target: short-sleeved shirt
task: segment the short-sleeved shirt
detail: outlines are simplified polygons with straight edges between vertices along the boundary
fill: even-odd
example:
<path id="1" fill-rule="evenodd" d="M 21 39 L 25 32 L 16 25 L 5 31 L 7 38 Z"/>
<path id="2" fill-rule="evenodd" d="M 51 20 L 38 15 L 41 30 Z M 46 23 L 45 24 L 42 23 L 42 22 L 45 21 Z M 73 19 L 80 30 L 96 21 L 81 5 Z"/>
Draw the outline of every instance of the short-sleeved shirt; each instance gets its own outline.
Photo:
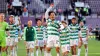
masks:
<path id="1" fill-rule="evenodd" d="M 10 35 L 11 38 L 16 38 L 17 37 L 16 33 L 18 32 L 15 32 L 19 30 L 19 29 L 17 25 L 13 24 L 9 24 L 9 28 L 8 26 Z"/>
<path id="2" fill-rule="evenodd" d="M 44 33 L 44 38 L 48 38 L 47 33 L 47 27 L 44 27 L 44 31 L 43 29 Z"/>
<path id="3" fill-rule="evenodd" d="M 61 45 L 71 44 L 70 43 L 70 39 L 69 35 L 70 37 L 69 32 L 70 32 L 67 27 L 63 29 L 60 31 L 60 39 Z"/>
<path id="4" fill-rule="evenodd" d="M 44 31 L 44 26 L 37 26 L 35 27 L 36 29 L 37 38 L 35 39 L 39 40 L 43 40 L 44 36 L 44 32 L 43 29 Z M 38 30 L 39 27 L 40 30 Z"/>
<path id="5" fill-rule="evenodd" d="M 88 28 L 85 26 L 81 26 L 80 29 L 82 36 L 82 38 L 86 38 L 87 36 L 87 32 Z"/>
<path id="6" fill-rule="evenodd" d="M 0 41 L 1 39 L 6 37 L 6 30 L 8 27 L 8 23 L 4 22 L 0 22 Z"/>
<path id="7" fill-rule="evenodd" d="M 36 31 L 35 27 L 25 27 L 24 30 L 23 39 L 26 41 L 35 41 L 36 35 Z"/>
<path id="8" fill-rule="evenodd" d="M 53 20 L 49 19 L 47 21 L 47 35 L 50 36 L 59 36 L 59 34 L 58 30 L 60 27 L 60 22 L 56 20 L 52 21 Z"/>
<path id="9" fill-rule="evenodd" d="M 73 24 L 69 25 L 69 27 L 72 32 L 70 34 L 70 39 L 71 39 L 73 40 L 78 39 L 79 27 L 79 25 L 77 24 Z"/>

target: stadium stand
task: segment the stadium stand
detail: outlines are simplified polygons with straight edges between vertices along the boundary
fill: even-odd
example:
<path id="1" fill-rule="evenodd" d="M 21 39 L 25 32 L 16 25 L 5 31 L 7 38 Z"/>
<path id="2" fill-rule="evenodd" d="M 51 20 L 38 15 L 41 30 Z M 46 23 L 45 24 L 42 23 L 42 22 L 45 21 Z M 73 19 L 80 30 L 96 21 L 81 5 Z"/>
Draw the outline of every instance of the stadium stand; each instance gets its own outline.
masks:
<path id="1" fill-rule="evenodd" d="M 35 15 L 35 13 L 38 14 L 43 14 L 45 12 L 45 8 L 46 10 L 49 6 L 49 4 L 42 3 L 44 2 L 40 0 L 19 0 L 23 3 L 21 4 L 24 4 L 21 9 L 23 13 L 25 11 L 22 9 L 25 9 L 23 8 L 27 9 L 29 14 L 29 18 L 31 13 L 31 15 Z M 100 10 L 99 8 L 100 0 L 94 0 L 96 1 L 92 0 L 79 0 L 82 1 L 87 4 L 89 5 L 89 6 L 92 10 L 92 15 L 88 16 L 86 16 L 86 21 L 91 21 L 89 20 L 94 21 L 95 19 L 95 23 L 93 25 L 93 29 L 97 23 L 96 22 L 98 21 Z M 70 0 L 54 0 L 55 7 L 56 11 L 62 10 L 61 11 L 63 12 L 67 10 L 68 12 L 69 10 L 69 9 L 71 2 Z M 7 2 L 4 2 L 7 0 L 0 0 L 0 12 L 6 12 L 8 8 L 7 7 Z M 27 6 L 28 7 L 25 8 L 25 3 Z M 92 24 L 88 22 L 86 22 L 89 24 Z M 30 3 L 27 2 L 31 1 L 30 2 Z M 37 5 L 37 6 L 36 7 L 36 5 Z"/>
<path id="2" fill-rule="evenodd" d="M 2 12 L 6 13 L 6 8 L 7 10 L 6 5 L 7 5 L 5 1 L 7 0 L 0 0 L 0 12 Z"/>

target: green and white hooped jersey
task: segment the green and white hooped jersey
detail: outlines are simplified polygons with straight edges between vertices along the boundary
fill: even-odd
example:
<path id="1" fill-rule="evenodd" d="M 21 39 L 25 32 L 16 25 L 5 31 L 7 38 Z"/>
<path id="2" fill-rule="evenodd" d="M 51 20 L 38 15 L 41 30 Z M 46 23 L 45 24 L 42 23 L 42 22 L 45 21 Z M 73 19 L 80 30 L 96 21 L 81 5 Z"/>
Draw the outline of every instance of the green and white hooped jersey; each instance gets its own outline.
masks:
<path id="1" fill-rule="evenodd" d="M 60 41 L 61 45 L 71 44 L 70 43 L 70 39 L 69 35 L 70 37 L 69 32 L 70 32 L 67 27 L 63 29 L 60 31 Z"/>
<path id="2" fill-rule="evenodd" d="M 8 26 L 10 35 L 11 38 L 16 38 L 17 37 L 16 32 L 17 31 L 20 29 L 16 26 L 18 25 L 13 24 L 9 24 L 9 28 Z"/>
<path id="3" fill-rule="evenodd" d="M 44 27 L 44 31 L 43 29 L 44 33 L 44 38 L 48 38 L 47 33 L 47 27 Z"/>
<path id="4" fill-rule="evenodd" d="M 82 38 L 86 38 L 87 36 L 87 32 L 88 28 L 85 26 L 81 26 L 80 29 Z"/>
<path id="5" fill-rule="evenodd" d="M 72 24 L 70 25 L 69 26 L 69 27 L 72 32 L 70 34 L 70 39 L 73 40 L 78 39 L 79 27 L 79 25 L 77 24 Z"/>
<path id="6" fill-rule="evenodd" d="M 53 20 L 49 19 L 47 21 L 47 32 L 48 36 L 59 36 L 59 34 L 58 30 L 60 27 L 60 22 L 56 20 L 52 21 Z"/>
<path id="7" fill-rule="evenodd" d="M 36 27 L 36 32 L 37 36 L 36 39 L 39 40 L 43 40 L 44 36 L 44 30 L 43 32 L 44 28 L 43 26 L 36 26 L 35 29 Z M 38 29 L 39 27 L 40 31 Z"/>
<path id="8" fill-rule="evenodd" d="M 19 33 L 19 32 L 21 29 L 19 26 L 15 27 L 19 29 L 17 30 L 16 31 L 16 36 L 18 39 Z"/>

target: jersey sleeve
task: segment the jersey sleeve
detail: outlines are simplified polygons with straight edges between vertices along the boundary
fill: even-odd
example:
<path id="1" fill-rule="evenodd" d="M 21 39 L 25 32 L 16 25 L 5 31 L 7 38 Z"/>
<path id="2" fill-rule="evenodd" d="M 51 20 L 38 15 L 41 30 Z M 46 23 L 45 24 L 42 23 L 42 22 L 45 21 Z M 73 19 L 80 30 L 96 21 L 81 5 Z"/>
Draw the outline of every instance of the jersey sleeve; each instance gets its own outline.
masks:
<path id="1" fill-rule="evenodd" d="M 24 28 L 23 39 L 26 40 L 26 34 L 25 36 L 26 32 L 26 29 L 27 27 Z"/>
<path id="2" fill-rule="evenodd" d="M 87 32 L 89 30 L 87 26 L 86 27 Z"/>
<path id="3" fill-rule="evenodd" d="M 16 25 L 16 29 L 19 31 L 20 31 L 20 27 Z"/>
<path id="4" fill-rule="evenodd" d="M 80 30 L 78 33 L 79 38 L 80 37 L 82 37 L 82 32 Z"/>
<path id="5" fill-rule="evenodd" d="M 57 27 L 61 30 L 65 28 L 64 27 L 60 21 L 57 21 L 57 23 L 59 27 Z"/>
<path id="6" fill-rule="evenodd" d="M 67 27 L 70 33 L 73 32 L 70 28 L 72 27 L 70 25 Z"/>
<path id="7" fill-rule="evenodd" d="M 45 13 L 46 22 L 49 17 L 48 13 L 52 10 L 52 7 L 49 7 Z"/>
<path id="8" fill-rule="evenodd" d="M 87 35 L 88 36 L 89 35 L 89 31 L 88 27 L 86 27 Z"/>
<path id="9" fill-rule="evenodd" d="M 68 37 L 70 40 L 70 34 L 72 33 L 68 32 Z"/>
<path id="10" fill-rule="evenodd" d="M 19 31 L 20 31 L 20 27 L 17 25 L 16 24 L 14 28 Z"/>
<path id="11" fill-rule="evenodd" d="M 8 23 L 6 23 L 5 30 L 8 31 L 9 29 L 9 27 Z"/>
<path id="12" fill-rule="evenodd" d="M 44 40 L 46 37 L 46 30 L 47 32 L 46 27 L 44 27 L 43 30 L 43 34 Z"/>

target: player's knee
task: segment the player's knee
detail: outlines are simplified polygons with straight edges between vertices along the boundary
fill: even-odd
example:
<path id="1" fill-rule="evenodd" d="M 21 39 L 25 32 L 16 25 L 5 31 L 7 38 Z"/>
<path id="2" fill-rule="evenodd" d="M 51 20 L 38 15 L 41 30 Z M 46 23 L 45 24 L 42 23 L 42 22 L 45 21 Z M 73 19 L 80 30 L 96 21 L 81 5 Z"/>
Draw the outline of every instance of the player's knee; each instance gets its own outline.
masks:
<path id="1" fill-rule="evenodd" d="M 65 56 L 67 56 L 69 55 L 65 53 Z"/>
<path id="2" fill-rule="evenodd" d="M 13 46 L 10 46 L 10 49 L 13 50 Z"/>
<path id="3" fill-rule="evenodd" d="M 67 51 L 65 52 L 66 56 L 68 55 L 69 51 Z"/>
<path id="4" fill-rule="evenodd" d="M 84 47 L 87 48 L 87 45 L 85 43 Z"/>
<path id="5" fill-rule="evenodd" d="M 8 46 L 6 46 L 5 49 L 6 51 L 8 48 Z"/>
<path id="6" fill-rule="evenodd" d="M 4 52 L 5 51 L 5 47 L 1 48 L 1 51 Z"/>
<path id="7" fill-rule="evenodd" d="M 32 48 L 28 51 L 33 52 L 34 49 Z"/>
<path id="8" fill-rule="evenodd" d="M 63 55 L 64 56 L 65 56 L 65 52 L 61 54 Z"/>
<path id="9" fill-rule="evenodd" d="M 44 45 L 44 48 L 46 48 L 46 45 Z"/>
<path id="10" fill-rule="evenodd" d="M 58 52 L 60 52 L 60 48 L 58 47 L 56 47 L 56 52 L 60 53 Z"/>
<path id="11" fill-rule="evenodd" d="M 77 45 L 74 45 L 73 48 L 76 49 Z"/>
<path id="12" fill-rule="evenodd" d="M 72 48 L 75 50 L 76 50 L 76 47 Z"/>
<path id="13" fill-rule="evenodd" d="M 62 56 L 65 56 L 64 52 L 63 54 L 62 52 Z"/>
<path id="14" fill-rule="evenodd" d="M 47 47 L 46 49 L 48 53 L 51 51 L 51 50 L 52 49 Z"/>
<path id="15" fill-rule="evenodd" d="M 78 48 L 81 48 L 82 45 L 80 44 L 79 43 Z"/>
<path id="16" fill-rule="evenodd" d="M 1 50 L 1 45 L 0 47 L 0 52 Z"/>
<path id="17" fill-rule="evenodd" d="M 64 51 L 63 56 L 67 56 L 69 52 L 65 52 Z"/>
<path id="18" fill-rule="evenodd" d="M 29 51 L 29 49 L 27 49 L 27 54 Z"/>
<path id="19" fill-rule="evenodd" d="M 38 48 L 38 46 L 36 46 L 36 51 Z"/>
<path id="20" fill-rule="evenodd" d="M 14 46 L 15 46 L 16 48 L 17 44 L 16 42 Z"/>
<path id="21" fill-rule="evenodd" d="M 44 49 L 42 48 L 44 47 L 40 47 L 40 50 Z"/>
<path id="22" fill-rule="evenodd" d="M 81 46 L 78 46 L 78 48 L 81 48 Z"/>
<path id="23" fill-rule="evenodd" d="M 71 50 L 73 56 L 74 54 L 74 46 L 71 46 Z"/>
<path id="24" fill-rule="evenodd" d="M 71 50 L 73 51 L 74 47 L 75 46 L 71 46 Z"/>

